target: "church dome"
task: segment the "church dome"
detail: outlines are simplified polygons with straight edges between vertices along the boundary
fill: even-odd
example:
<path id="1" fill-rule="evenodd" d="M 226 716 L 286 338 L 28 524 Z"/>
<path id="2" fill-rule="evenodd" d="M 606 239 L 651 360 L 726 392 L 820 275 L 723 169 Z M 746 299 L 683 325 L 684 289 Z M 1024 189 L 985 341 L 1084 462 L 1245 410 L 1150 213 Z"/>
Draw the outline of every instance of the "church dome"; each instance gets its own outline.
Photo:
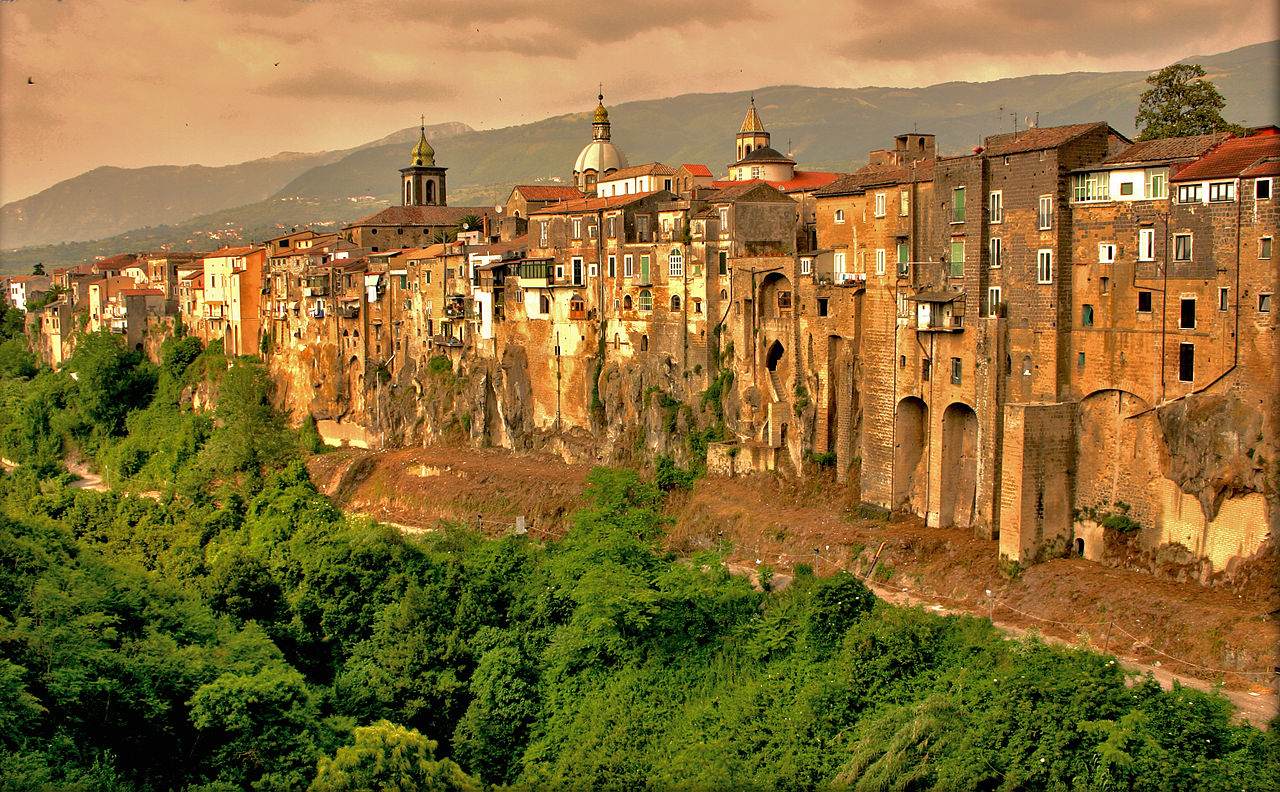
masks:
<path id="1" fill-rule="evenodd" d="M 609 171 L 628 167 L 627 159 L 621 150 L 609 140 L 596 139 L 587 144 L 578 156 L 574 166 L 574 173 L 578 174 L 592 169 L 598 174 L 603 174 Z"/>
<path id="2" fill-rule="evenodd" d="M 594 113 L 594 123 L 608 123 L 608 110 L 603 106 L 601 97 L 601 102 L 597 107 Z"/>
<path id="3" fill-rule="evenodd" d="M 434 150 L 425 138 L 425 129 L 420 129 L 420 139 L 412 152 L 412 166 L 434 166 Z"/>

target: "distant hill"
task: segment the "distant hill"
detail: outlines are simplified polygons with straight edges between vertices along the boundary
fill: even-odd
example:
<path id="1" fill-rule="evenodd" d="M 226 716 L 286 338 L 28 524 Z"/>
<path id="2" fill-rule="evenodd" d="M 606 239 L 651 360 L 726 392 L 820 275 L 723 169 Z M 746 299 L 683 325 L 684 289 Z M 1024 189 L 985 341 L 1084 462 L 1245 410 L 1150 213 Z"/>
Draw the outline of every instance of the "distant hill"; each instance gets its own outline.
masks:
<path id="1" fill-rule="evenodd" d="M 30 197 L 0 207 L 0 246 L 12 248 L 56 242 L 99 239 L 137 228 L 182 222 L 201 215 L 264 200 L 301 173 L 338 161 L 355 152 L 359 148 L 336 152 L 282 153 L 271 157 L 223 167 L 187 166 L 156 166 L 132 169 L 103 166 L 58 184 Z M 473 130 L 464 124 L 454 122 L 431 127 L 430 134 L 436 140 Z M 407 140 L 408 129 L 366 145 L 402 144 Z M 419 131 L 415 127 L 411 133 L 415 140 Z"/>
<path id="2" fill-rule="evenodd" d="M 792 152 L 802 168 L 847 172 L 866 163 L 868 151 L 891 146 L 893 135 L 912 130 L 937 134 L 940 153 L 959 154 L 971 150 L 984 136 L 1037 122 L 1042 126 L 1099 120 L 1132 137 L 1134 114 L 1148 71 L 1025 76 L 982 83 L 953 82 L 915 89 L 872 87 L 855 89 L 772 86 L 749 92 L 695 94 L 609 106 L 614 138 L 634 165 L 656 160 L 669 164 L 702 163 L 721 175 L 732 158 L 734 136 L 752 93 L 776 149 Z M 143 247 L 123 243 L 166 240 L 180 246 L 195 233 L 235 227 L 247 234 L 312 222 L 345 222 L 373 211 L 370 203 L 352 201 L 366 195 L 380 202 L 398 202 L 398 169 L 407 164 L 408 147 L 418 134 L 415 126 L 346 152 L 274 158 L 226 168 L 99 169 L 0 209 L 3 246 L 22 239 L 84 239 L 146 225 L 180 224 L 172 229 L 150 229 L 90 246 L 61 246 L 0 253 L 0 266 L 9 271 L 24 271 L 26 262 L 57 262 L 90 247 L 108 252 Z M 430 133 L 440 164 L 448 167 L 448 201 L 456 205 L 485 205 L 503 202 L 514 184 L 568 179 L 574 158 L 590 136 L 590 111 L 500 129 L 475 131 L 456 123 Z M 1251 126 L 1280 122 L 1280 40 L 1216 55 L 1185 58 L 1202 64 L 1227 99 L 1226 118 Z M 134 203 L 152 206 L 150 217 L 133 222 L 110 214 Z M 9 216 L 19 206 L 31 231 L 11 237 Z M 79 180 L 96 179 L 88 199 Z M 219 187 L 201 187 L 201 177 Z M 219 210 L 214 218 L 194 215 Z"/>

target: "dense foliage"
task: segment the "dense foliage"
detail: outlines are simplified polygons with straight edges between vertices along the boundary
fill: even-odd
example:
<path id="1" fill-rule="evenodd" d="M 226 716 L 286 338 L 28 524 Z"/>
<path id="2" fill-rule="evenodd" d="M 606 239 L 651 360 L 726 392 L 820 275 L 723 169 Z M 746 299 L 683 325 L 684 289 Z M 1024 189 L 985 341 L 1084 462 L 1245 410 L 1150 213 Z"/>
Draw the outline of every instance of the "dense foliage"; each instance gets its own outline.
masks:
<path id="1" fill-rule="evenodd" d="M 1146 81 L 1150 87 L 1141 95 L 1135 125 L 1139 132 L 1138 140 L 1144 141 L 1165 138 L 1204 135 L 1219 132 L 1231 132 L 1241 136 L 1246 130 L 1225 120 L 1221 114 L 1227 102 L 1215 85 L 1206 78 L 1207 72 L 1198 64 L 1175 63 L 1147 77 Z"/>
<path id="2" fill-rule="evenodd" d="M 1225 698 L 1127 678 L 1110 657 L 1003 637 L 984 620 L 887 606 L 847 573 L 823 579 L 802 573 L 784 592 L 757 591 L 712 553 L 680 559 L 660 552 L 664 492 L 631 472 L 598 468 L 567 538 L 544 547 L 522 536 L 491 540 L 449 525 L 416 541 L 367 520 L 347 518 L 313 488 L 291 437 L 269 407 L 260 368 L 184 341 L 170 342 L 156 367 L 100 340 L 86 342 L 65 372 L 4 374 L 0 443 L 22 465 L 0 480 L 0 789 L 202 790 L 473 789 L 495 784 L 544 789 L 1065 789 L 1212 790 L 1276 788 L 1276 737 L 1236 723 Z M 71 450 L 110 468 L 115 490 L 100 493 L 69 487 L 58 460 Z M 212 382 L 222 390 L 213 416 L 190 409 L 189 393 Z"/>

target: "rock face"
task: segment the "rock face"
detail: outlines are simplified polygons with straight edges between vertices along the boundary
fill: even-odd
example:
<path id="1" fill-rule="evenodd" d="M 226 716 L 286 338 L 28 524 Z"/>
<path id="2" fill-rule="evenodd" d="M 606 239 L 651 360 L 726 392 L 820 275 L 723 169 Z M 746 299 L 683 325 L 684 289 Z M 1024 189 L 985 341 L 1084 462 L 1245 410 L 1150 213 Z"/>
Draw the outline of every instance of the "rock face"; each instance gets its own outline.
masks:
<path id="1" fill-rule="evenodd" d="M 1193 395 L 1159 408 L 1157 412 L 1167 456 L 1165 475 L 1176 483 L 1182 491 L 1197 498 L 1207 522 L 1217 517 L 1225 498 L 1252 492 L 1263 493 L 1275 506 L 1276 492 L 1268 484 L 1263 460 L 1275 458 L 1276 448 L 1267 446 L 1264 438 L 1262 414 L 1232 393 L 1222 394 L 1202 393 Z"/>

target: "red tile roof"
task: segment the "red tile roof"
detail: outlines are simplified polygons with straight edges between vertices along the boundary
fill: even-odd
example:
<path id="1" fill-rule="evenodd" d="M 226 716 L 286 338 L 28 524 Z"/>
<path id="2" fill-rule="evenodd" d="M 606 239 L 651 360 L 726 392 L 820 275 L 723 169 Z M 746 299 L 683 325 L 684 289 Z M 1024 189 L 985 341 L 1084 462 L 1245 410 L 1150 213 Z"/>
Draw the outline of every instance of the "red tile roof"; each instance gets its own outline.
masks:
<path id="1" fill-rule="evenodd" d="M 702 176 L 711 177 L 713 174 L 707 166 L 699 164 L 682 164 L 681 168 L 693 176 Z"/>
<path id="2" fill-rule="evenodd" d="M 205 256 L 204 259 L 216 258 L 239 257 L 247 255 L 258 248 L 251 246 L 227 246 L 211 253 Z"/>
<path id="3" fill-rule="evenodd" d="M 1272 176 L 1280 176 L 1280 157 L 1268 157 L 1258 163 L 1250 168 L 1242 175 L 1247 177 L 1254 178 Z"/>
<path id="4" fill-rule="evenodd" d="M 987 137 L 984 141 L 985 148 L 984 153 L 988 156 L 999 156 L 1055 148 L 1085 134 L 1100 128 L 1105 131 L 1111 129 L 1104 121 L 1042 128 L 1033 128 L 1014 133 L 1006 133 Z"/>
<path id="5" fill-rule="evenodd" d="M 555 214 L 585 212 L 617 208 L 628 205 L 661 191 L 646 192 L 600 198 L 593 197 L 559 203 L 529 212 L 530 215 L 539 214 Z"/>
<path id="6" fill-rule="evenodd" d="M 553 201 L 570 200 L 583 197 L 582 192 L 573 186 L 547 185 L 519 185 L 512 189 L 519 191 L 526 201 Z"/>
<path id="7" fill-rule="evenodd" d="M 1245 138 L 1233 138 L 1226 141 L 1200 159 L 1184 168 L 1169 181 L 1174 182 L 1196 181 L 1209 179 L 1235 177 L 1243 174 L 1267 158 L 1280 156 L 1280 136 L 1272 135 L 1262 135 Z"/>
<path id="8" fill-rule="evenodd" d="M 1198 157 L 1202 156 L 1224 141 L 1231 137 L 1230 133 L 1219 133 L 1208 135 L 1181 137 L 1137 142 L 1100 161 L 1097 165 L 1102 167 L 1161 162 Z"/>
<path id="9" fill-rule="evenodd" d="M 118 255 L 106 258 L 93 263 L 93 268 L 98 271 L 113 270 L 118 270 L 137 265 L 138 257 L 133 254 L 118 254 Z"/>
<path id="10" fill-rule="evenodd" d="M 784 192 L 802 192 L 817 189 L 833 182 L 840 175 L 835 173 L 800 171 L 795 171 L 793 179 L 782 182 L 769 182 Z"/>
<path id="11" fill-rule="evenodd" d="M 754 192 L 763 188 L 762 194 L 775 201 L 790 200 L 778 188 L 775 183 L 757 179 L 751 180 L 729 182 L 715 192 L 704 195 L 702 199 L 712 203 L 722 203 L 739 200 Z"/>
<path id="12" fill-rule="evenodd" d="M 907 165 L 870 164 L 852 173 L 841 176 L 825 187 L 816 191 L 817 196 L 830 196 L 860 194 L 871 188 L 933 180 L 933 160 L 926 159 Z"/>
<path id="13" fill-rule="evenodd" d="M 466 215 L 487 216 L 492 217 L 496 214 L 492 207 L 407 206 L 393 206 L 349 224 L 347 228 L 362 226 L 453 226 Z"/>

